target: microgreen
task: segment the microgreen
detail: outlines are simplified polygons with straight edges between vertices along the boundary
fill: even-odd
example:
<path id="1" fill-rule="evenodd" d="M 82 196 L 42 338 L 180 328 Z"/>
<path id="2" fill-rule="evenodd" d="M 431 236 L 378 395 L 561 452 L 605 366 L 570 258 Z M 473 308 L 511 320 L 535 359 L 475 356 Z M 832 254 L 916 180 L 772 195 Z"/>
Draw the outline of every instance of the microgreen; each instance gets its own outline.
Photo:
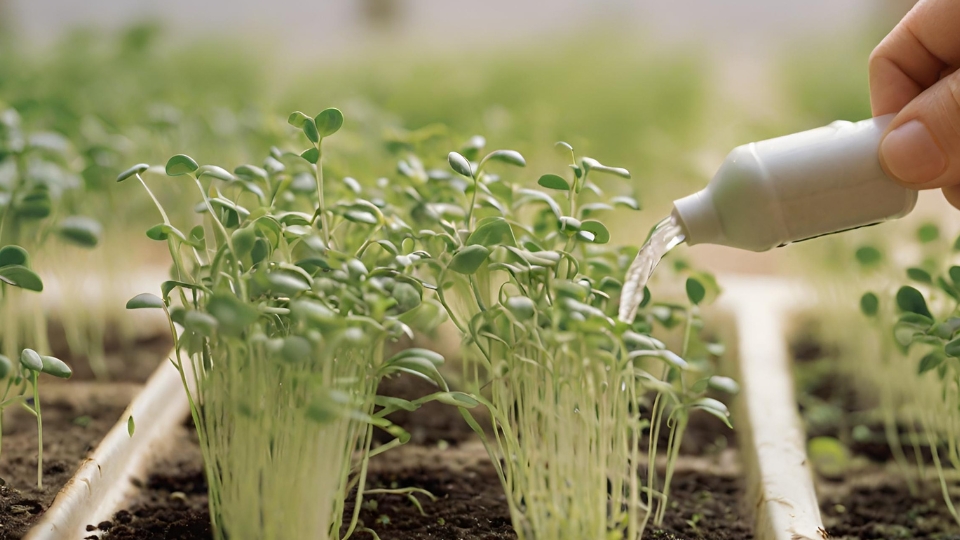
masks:
<path id="1" fill-rule="evenodd" d="M 412 215 L 422 247 L 431 256 L 421 272 L 437 285 L 437 297 L 466 340 L 465 379 L 474 383 L 474 398 L 491 410 L 495 437 L 492 441 L 465 408 L 464 415 L 486 444 L 508 495 L 515 531 L 525 539 L 639 538 L 649 518 L 659 522 L 667 508 L 669 485 L 690 410 L 703 410 L 727 422 L 729 414 L 722 403 L 705 395 L 710 390 L 737 391 L 730 379 L 705 377 L 688 387 L 684 380 L 708 367 L 710 356 L 693 329 L 701 326 L 696 305 L 705 300 L 711 279 L 691 276 L 686 283 L 691 305 L 653 304 L 631 326 L 614 319 L 623 276 L 635 250 L 611 247 L 609 230 L 597 217 L 619 205 L 637 209 L 635 198 L 624 196 L 606 199 L 597 182 L 629 178 L 627 170 L 608 166 L 590 158 L 577 159 L 571 144 L 558 145 L 570 158 L 568 178 L 554 173 L 539 175 L 538 185 L 555 193 L 531 189 L 509 180 L 526 161 L 515 151 L 499 150 L 483 155 L 485 140 L 476 136 L 466 146 L 470 153 L 451 152 L 446 160 L 453 175 L 434 175 L 423 185 L 403 165 L 399 169 L 409 181 L 407 191 L 421 208 Z M 666 326 L 684 325 L 684 348 L 678 356 L 649 335 L 657 323 Z M 656 473 L 657 442 L 661 429 L 667 432 L 667 472 L 661 483 Z"/>
<path id="2" fill-rule="evenodd" d="M 939 475 L 944 499 L 954 518 L 960 523 L 960 514 L 953 505 L 941 456 L 946 453 L 946 462 L 956 467 L 960 462 L 958 447 L 957 413 L 960 402 L 957 388 L 960 381 L 960 267 L 952 265 L 955 254 L 944 251 L 938 244 L 942 233 L 936 224 L 926 223 L 917 229 L 915 238 L 921 257 L 919 264 L 900 269 L 890 263 L 881 269 L 887 274 L 896 272 L 896 277 L 886 279 L 879 290 L 865 292 L 860 299 L 860 309 L 872 326 L 882 332 L 878 381 L 886 433 L 893 453 L 901 467 L 907 467 L 907 460 L 901 447 L 898 421 L 905 421 L 912 433 L 911 442 L 917 447 L 922 433 L 929 447 L 935 467 Z M 910 281 L 891 288 L 889 283 Z"/>
<path id="3" fill-rule="evenodd" d="M 181 373 L 204 454 L 209 485 L 211 514 L 216 538 L 339 538 L 346 494 L 356 487 L 357 510 L 361 509 L 368 458 L 407 441 L 410 436 L 385 418 L 396 409 L 412 410 L 435 398 L 462 407 L 477 404 L 468 396 L 449 391 L 438 369 L 444 358 L 430 351 L 414 348 L 386 358 L 385 345 L 420 328 L 431 328 L 440 322 L 437 301 L 422 297 L 427 284 L 413 271 L 428 255 L 414 249 L 414 233 L 391 202 L 397 195 L 388 184 L 326 183 L 322 142 L 341 128 L 344 116 L 336 109 L 326 109 L 314 118 L 299 112 L 291 115 L 288 122 L 302 133 L 309 147 L 304 151 L 271 149 L 262 166 L 240 165 L 230 173 L 181 154 L 168 159 L 162 184 L 184 182 L 194 190 L 200 202 L 194 207 L 203 224 L 187 229 L 174 223 L 147 183 L 151 170 L 140 164 L 118 175 L 118 181 L 138 180 L 154 202 L 163 221 L 147 231 L 147 238 L 166 243 L 172 260 L 171 280 L 159 284 L 160 295 L 141 294 L 128 301 L 127 309 L 164 309 L 175 339 L 174 364 Z M 439 388 L 435 394 L 413 401 L 375 396 L 381 378 L 402 373 L 427 379 Z M 373 450 L 373 428 L 390 432 L 394 441 Z M 356 513 L 348 519 L 346 535 L 363 528 Z M 314 181 L 295 189 L 296 179 L 306 175 Z"/>

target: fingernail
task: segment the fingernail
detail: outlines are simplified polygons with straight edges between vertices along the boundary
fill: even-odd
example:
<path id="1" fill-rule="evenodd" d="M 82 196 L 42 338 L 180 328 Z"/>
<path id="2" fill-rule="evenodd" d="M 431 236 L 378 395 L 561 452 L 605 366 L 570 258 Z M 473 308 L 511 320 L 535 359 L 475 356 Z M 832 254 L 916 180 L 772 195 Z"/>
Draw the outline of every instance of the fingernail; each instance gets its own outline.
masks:
<path id="1" fill-rule="evenodd" d="M 888 172 L 903 182 L 913 184 L 923 184 L 934 180 L 942 174 L 947 165 L 947 157 L 930 132 L 923 123 L 917 120 L 912 120 L 894 129 L 884 138 L 880 147 L 881 158 Z"/>

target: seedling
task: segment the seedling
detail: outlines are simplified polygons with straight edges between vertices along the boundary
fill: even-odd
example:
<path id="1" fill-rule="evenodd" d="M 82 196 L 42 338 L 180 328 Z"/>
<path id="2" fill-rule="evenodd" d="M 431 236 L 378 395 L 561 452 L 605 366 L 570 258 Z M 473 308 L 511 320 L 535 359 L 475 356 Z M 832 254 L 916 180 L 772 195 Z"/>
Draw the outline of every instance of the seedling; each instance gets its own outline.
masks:
<path id="1" fill-rule="evenodd" d="M 19 356 L 19 361 L 15 366 L 9 357 L 0 354 L 0 380 L 6 379 L 6 384 L 0 400 L 0 450 L 2 450 L 2 413 L 5 408 L 12 405 L 19 405 L 36 417 L 38 434 L 38 450 L 37 483 L 39 489 L 43 489 L 42 479 L 43 463 L 43 434 L 41 408 L 39 396 L 39 374 L 44 373 L 60 378 L 66 379 L 71 377 L 72 371 L 63 361 L 51 356 L 41 355 L 32 349 L 24 349 Z"/>
<path id="2" fill-rule="evenodd" d="M 200 202 L 195 206 L 204 223 L 182 231 L 173 224 L 163 206 L 155 202 L 163 221 L 147 231 L 148 238 L 167 243 L 172 262 L 172 279 L 160 284 L 160 295 L 141 294 L 127 302 L 130 309 L 157 308 L 165 310 L 175 342 L 174 364 L 181 373 L 204 455 L 210 491 L 210 508 L 216 538 L 339 538 L 345 498 L 356 487 L 357 502 L 344 537 L 364 528 L 359 523 L 368 458 L 405 442 L 410 436 L 385 419 L 395 409 L 413 410 L 432 398 L 455 404 L 475 404 L 468 396 L 449 391 L 437 368 L 444 359 L 434 352 L 413 348 L 384 359 L 385 343 L 412 333 L 412 326 L 437 324 L 437 303 L 422 298 L 426 284 L 409 270 L 412 261 L 426 255 L 414 250 L 414 235 L 391 202 L 395 194 L 387 183 L 364 187 L 352 179 L 330 186 L 323 172 L 323 141 L 339 129 L 344 118 L 338 109 L 328 109 L 313 118 L 298 112 L 291 115 L 288 123 L 302 131 L 310 146 L 300 153 L 272 149 L 261 166 L 241 165 L 232 171 L 198 163 L 182 153 L 167 160 L 164 173 L 194 186 Z M 404 372 L 433 381 L 441 390 L 416 402 L 375 396 L 380 378 Z M 155 172 L 143 163 L 120 174 L 118 182 L 136 177 L 153 200 L 157 201 L 144 178 Z M 372 429 L 384 429 L 396 438 L 390 443 L 373 449 Z M 407 493 L 419 490 L 401 489 L 390 492 Z"/>
<path id="3" fill-rule="evenodd" d="M 952 265 L 955 253 L 950 253 L 940 242 L 940 229 L 935 224 L 925 224 L 917 230 L 916 239 L 923 257 L 919 264 L 901 270 L 900 285 L 889 286 L 890 293 L 868 291 L 860 297 L 860 310 L 882 333 L 881 363 L 878 367 L 886 379 L 897 376 L 896 383 L 881 381 L 881 396 L 887 437 L 896 460 L 905 467 L 907 461 L 901 446 L 898 419 L 904 418 L 916 456 L 923 456 L 916 427 L 920 427 L 939 477 L 944 500 L 955 519 L 960 523 L 960 516 L 951 499 L 944 460 L 955 468 L 960 468 L 960 416 L 960 395 L 957 390 L 960 383 L 960 267 Z M 857 258 L 863 265 L 876 265 L 884 260 L 880 251 L 872 247 L 863 247 L 857 250 Z M 905 379 L 899 373 L 904 361 L 912 362 L 915 380 Z M 864 258 L 862 254 L 876 250 L 876 256 Z M 960 249 L 960 238 L 954 243 L 953 251 Z M 918 465 L 922 470 L 924 465 L 918 457 Z"/>
<path id="4" fill-rule="evenodd" d="M 411 185 L 407 191 L 419 206 L 413 214 L 424 249 L 430 256 L 420 266 L 437 284 L 437 297 L 466 340 L 465 379 L 475 383 L 475 398 L 490 409 L 495 436 L 492 442 L 466 409 L 461 409 L 488 449 L 507 492 L 515 530 L 521 539 L 639 538 L 651 516 L 659 523 L 667 507 L 668 489 L 689 410 L 701 408 L 727 422 L 728 412 L 722 403 L 704 395 L 710 385 L 735 392 L 735 384 L 728 379 L 707 377 L 688 387 L 683 373 L 699 371 L 681 356 L 691 355 L 699 323 L 696 306 L 706 297 L 705 280 L 693 279 L 686 286 L 692 306 L 644 303 L 644 310 L 633 325 L 615 321 L 621 277 L 636 251 L 607 247 L 611 232 L 597 217 L 617 207 L 640 208 L 632 197 L 603 198 L 603 191 L 591 180 L 599 174 L 629 179 L 629 172 L 586 157 L 578 161 L 570 144 L 557 144 L 570 159 L 570 175 L 544 174 L 537 183 L 566 199 L 560 201 L 548 192 L 523 187 L 487 171 L 495 165 L 503 169 L 526 166 L 523 157 L 513 150 L 497 150 L 484 155 L 482 138 L 474 137 L 461 153 L 451 151 L 447 161 L 454 174 L 418 175 L 418 161 L 404 160 L 399 168 Z M 649 335 L 655 324 L 667 326 L 685 325 L 682 355 L 677 355 Z M 668 469 L 662 485 L 654 470 L 660 429 L 668 430 Z"/>
<path id="5" fill-rule="evenodd" d="M 17 110 L 0 106 L 0 175 L 4 180 L 0 181 L 0 318 L 0 338 L 3 354 L 14 358 L 23 347 L 28 345 L 45 352 L 49 350 L 45 315 L 36 304 L 21 296 L 19 291 L 39 292 L 43 290 L 42 280 L 32 266 L 28 251 L 37 253 L 52 236 L 87 249 L 99 243 L 100 224 L 89 217 L 70 214 L 70 197 L 81 187 L 71 168 L 72 150 L 66 139 L 57 133 L 47 132 L 28 133 L 24 131 Z"/>

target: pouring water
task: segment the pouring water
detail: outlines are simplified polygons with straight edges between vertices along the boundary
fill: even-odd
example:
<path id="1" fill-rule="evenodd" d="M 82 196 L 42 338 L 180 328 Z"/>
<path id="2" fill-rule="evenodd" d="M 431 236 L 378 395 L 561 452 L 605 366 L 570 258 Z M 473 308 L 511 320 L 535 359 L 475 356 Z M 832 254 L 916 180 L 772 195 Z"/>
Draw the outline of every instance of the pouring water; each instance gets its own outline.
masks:
<path id="1" fill-rule="evenodd" d="M 660 260 L 672 249 L 685 240 L 683 232 L 676 217 L 672 214 L 655 226 L 646 242 L 641 248 L 635 260 L 628 269 L 622 289 L 618 317 L 622 321 L 632 324 L 639 306 L 643 299 L 645 286 Z"/>

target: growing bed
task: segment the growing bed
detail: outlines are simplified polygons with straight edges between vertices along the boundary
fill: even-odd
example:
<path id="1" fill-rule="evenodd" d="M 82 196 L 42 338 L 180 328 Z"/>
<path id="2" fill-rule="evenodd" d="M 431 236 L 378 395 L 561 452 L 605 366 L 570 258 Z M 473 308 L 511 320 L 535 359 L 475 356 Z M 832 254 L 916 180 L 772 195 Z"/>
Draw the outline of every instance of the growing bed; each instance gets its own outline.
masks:
<path id="1" fill-rule="evenodd" d="M 912 443 L 917 435 L 901 423 L 896 427 L 902 443 L 904 456 L 911 468 L 922 462 L 931 474 L 921 481 L 914 470 L 905 470 L 898 464 L 888 442 L 876 395 L 869 395 L 858 385 L 853 383 L 839 367 L 836 348 L 824 339 L 815 317 L 801 317 L 790 341 L 798 392 L 803 398 L 799 403 L 809 438 L 841 443 L 835 453 L 829 448 L 821 452 L 824 463 L 817 467 L 817 486 L 823 518 L 832 538 L 843 540 L 912 538 L 921 539 L 960 539 L 960 528 L 944 503 L 927 444 L 921 442 L 916 448 Z M 817 453 L 811 453 L 811 458 L 817 461 Z"/>
<path id="2" fill-rule="evenodd" d="M 373 459 L 367 488 L 419 486 L 434 494 L 436 501 L 417 495 L 423 513 L 406 497 L 391 495 L 367 495 L 359 515 L 364 524 L 385 538 L 415 539 L 471 538 L 484 539 L 514 538 L 506 498 L 485 450 L 455 408 L 432 402 L 419 414 L 396 414 L 393 420 L 411 432 L 411 443 Z M 748 488 L 735 434 L 714 418 L 704 415 L 694 415 L 686 434 L 674 481 L 671 509 L 663 526 L 649 528 L 646 537 L 672 539 L 716 538 L 737 540 L 754 538 L 754 505 L 747 496 Z M 191 424 L 181 418 L 165 436 L 171 443 L 162 455 L 152 456 L 153 466 L 134 475 L 110 480 L 126 484 L 136 493 L 109 515 L 84 518 L 85 537 L 202 539 L 211 538 L 206 489 L 199 446 Z M 387 380 L 380 390 L 389 395 L 415 397 L 432 392 L 430 384 L 415 378 L 403 376 Z M 127 384 L 130 389 L 109 413 L 113 420 L 104 420 L 88 444 L 92 445 L 118 416 L 140 386 Z M 737 416 L 734 421 L 741 429 L 746 419 Z M 75 508 L 74 513 L 84 511 L 82 505 Z M 345 512 L 354 511 L 351 502 Z M 76 454 L 74 464 L 83 458 Z M 731 346 L 732 355 L 739 348 Z M 50 535 L 35 538 L 58 538 Z"/>
<path id="3" fill-rule="evenodd" d="M 429 413 L 413 415 L 403 425 L 418 441 L 377 457 L 372 463 L 367 488 L 419 486 L 436 496 L 436 501 L 418 495 L 423 513 L 406 497 L 395 495 L 374 495 L 365 497 L 360 515 L 363 522 L 385 539 L 514 539 L 505 495 L 485 450 L 454 408 L 439 406 Z M 687 454 L 681 458 L 673 490 L 675 504 L 664 526 L 650 529 L 648 537 L 668 539 L 706 538 L 740 540 L 753 538 L 747 512 L 742 502 L 743 488 L 736 449 L 732 448 L 732 433 L 719 421 L 705 418 L 689 427 Z M 205 540 L 211 538 L 206 490 L 199 448 L 190 428 L 181 426 L 178 436 L 184 444 L 175 457 L 166 458 L 142 481 L 143 491 L 111 521 L 90 525 L 106 539 L 162 539 Z M 433 391 L 417 379 L 402 377 L 390 382 L 389 393 L 414 399 Z M 349 503 L 345 513 L 351 514 L 355 507 Z"/>

